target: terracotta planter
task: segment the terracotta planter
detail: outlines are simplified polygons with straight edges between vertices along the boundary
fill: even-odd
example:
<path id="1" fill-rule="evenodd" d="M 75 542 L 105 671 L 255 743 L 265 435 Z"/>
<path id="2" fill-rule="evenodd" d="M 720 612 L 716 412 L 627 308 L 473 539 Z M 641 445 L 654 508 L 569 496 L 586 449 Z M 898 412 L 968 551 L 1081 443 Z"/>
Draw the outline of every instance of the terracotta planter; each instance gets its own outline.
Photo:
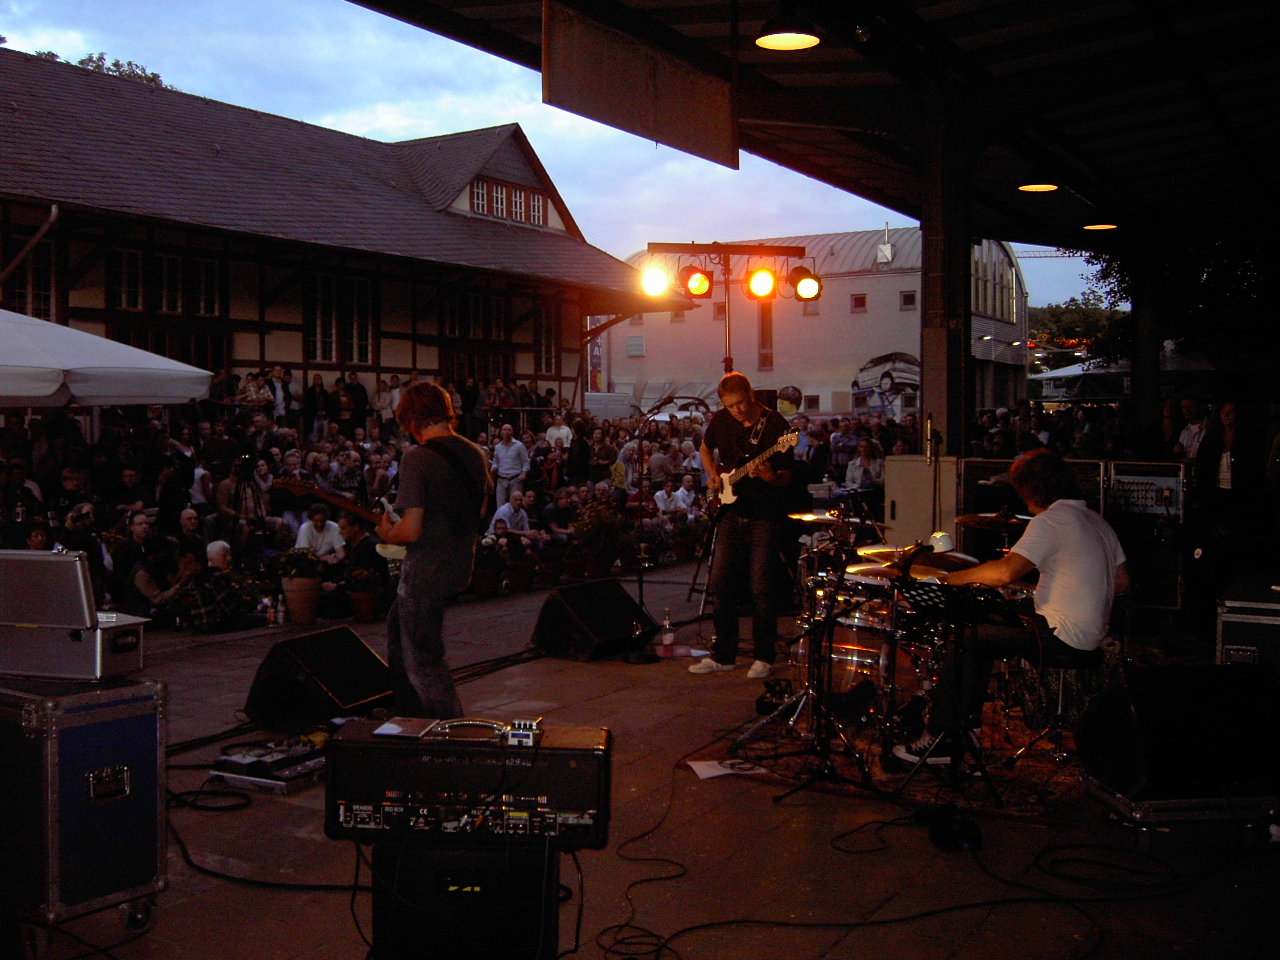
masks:
<path id="1" fill-rule="evenodd" d="M 281 577 L 281 583 L 286 602 L 290 622 L 304 626 L 315 622 L 321 582 L 319 578 L 303 578 Z"/>
<path id="2" fill-rule="evenodd" d="M 349 592 L 348 596 L 351 602 L 353 615 L 356 620 L 363 622 L 371 622 L 377 619 L 377 608 L 380 594 L 363 592 Z"/>

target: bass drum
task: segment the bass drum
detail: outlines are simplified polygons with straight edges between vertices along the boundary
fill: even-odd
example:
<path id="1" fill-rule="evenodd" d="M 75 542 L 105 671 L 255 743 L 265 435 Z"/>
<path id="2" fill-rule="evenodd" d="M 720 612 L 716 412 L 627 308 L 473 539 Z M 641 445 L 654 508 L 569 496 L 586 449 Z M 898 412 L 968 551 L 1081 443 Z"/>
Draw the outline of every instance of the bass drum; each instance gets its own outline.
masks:
<path id="1" fill-rule="evenodd" d="M 887 689 L 890 658 L 888 634 L 883 630 L 860 628 L 841 621 L 835 628 L 832 644 L 831 693 L 839 695 L 848 694 L 863 681 L 870 680 L 878 692 Z M 905 646 L 899 645 L 892 661 L 895 665 L 895 706 L 900 707 L 914 696 L 924 692 L 925 686 L 921 669 Z M 791 649 L 792 682 L 797 688 L 803 688 L 808 682 L 809 652 L 815 637 L 802 637 Z"/>

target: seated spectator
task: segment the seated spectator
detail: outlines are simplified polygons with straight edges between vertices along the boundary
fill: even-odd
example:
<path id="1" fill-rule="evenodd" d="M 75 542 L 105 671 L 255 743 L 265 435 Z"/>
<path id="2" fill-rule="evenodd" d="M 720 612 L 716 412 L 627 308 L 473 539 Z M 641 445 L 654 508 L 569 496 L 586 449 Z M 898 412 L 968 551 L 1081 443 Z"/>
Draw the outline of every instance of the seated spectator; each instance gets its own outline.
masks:
<path id="1" fill-rule="evenodd" d="M 560 540 L 567 540 L 572 534 L 572 525 L 577 515 L 577 509 L 573 504 L 573 497 L 570 489 L 566 487 L 556 491 L 555 497 L 544 509 L 542 515 L 544 528 L 551 537 Z"/>
<path id="2" fill-rule="evenodd" d="M 504 523 L 507 530 L 528 535 L 531 531 L 527 514 L 524 509 L 524 494 L 519 491 L 513 491 L 509 496 L 508 501 L 497 508 L 490 522 L 488 533 L 493 534 L 499 520 Z"/>
<path id="3" fill-rule="evenodd" d="M 124 610 L 128 613 L 148 617 L 160 623 L 174 623 L 182 613 L 179 597 L 185 587 L 202 569 L 200 561 L 190 554 L 179 555 L 176 543 L 167 537 L 156 536 L 146 540 L 144 558 L 135 564 L 129 576 L 129 588 L 125 596 Z"/>
<path id="4" fill-rule="evenodd" d="M 39 551 L 47 551 L 51 549 L 52 542 L 49 527 L 42 522 L 25 524 L 23 535 L 26 550 Z"/>
<path id="5" fill-rule="evenodd" d="M 150 516 L 144 511 L 138 510 L 129 515 L 126 538 L 111 551 L 112 580 L 108 587 L 109 591 L 118 604 L 124 603 L 130 591 L 130 586 L 134 568 L 145 559 L 146 545 L 153 535 Z"/>
<path id="6" fill-rule="evenodd" d="M 310 549 L 320 561 L 332 565 L 338 565 L 345 558 L 345 543 L 337 523 L 330 520 L 328 507 L 322 503 L 315 503 L 307 511 L 308 522 L 302 525 L 298 533 L 295 547 L 301 549 Z"/>
<path id="7" fill-rule="evenodd" d="M 641 477 L 639 489 L 628 497 L 626 501 L 626 507 L 629 515 L 634 519 L 650 519 L 658 516 L 660 511 L 651 489 L 651 484 L 648 477 Z"/>
<path id="8" fill-rule="evenodd" d="M 682 477 L 680 486 L 675 492 L 675 497 L 683 511 L 687 514 L 692 513 L 698 498 L 698 493 L 693 475 L 687 473 Z"/>
<path id="9" fill-rule="evenodd" d="M 181 613 L 184 623 L 204 633 L 211 633 L 234 629 L 247 613 L 246 604 L 232 581 L 232 552 L 230 544 L 225 541 L 212 541 L 205 550 L 206 566 L 189 581 L 182 603 Z"/>
<path id="10" fill-rule="evenodd" d="M 198 557 L 205 556 L 209 541 L 200 516 L 196 509 L 188 506 L 179 513 L 179 527 L 176 539 L 180 551 L 190 553 Z"/>
<path id="11" fill-rule="evenodd" d="M 682 503 L 680 498 L 677 494 L 677 489 L 674 479 L 669 478 L 664 481 L 662 489 L 653 496 L 659 511 L 664 515 L 682 513 L 687 513 L 687 509 Z"/>

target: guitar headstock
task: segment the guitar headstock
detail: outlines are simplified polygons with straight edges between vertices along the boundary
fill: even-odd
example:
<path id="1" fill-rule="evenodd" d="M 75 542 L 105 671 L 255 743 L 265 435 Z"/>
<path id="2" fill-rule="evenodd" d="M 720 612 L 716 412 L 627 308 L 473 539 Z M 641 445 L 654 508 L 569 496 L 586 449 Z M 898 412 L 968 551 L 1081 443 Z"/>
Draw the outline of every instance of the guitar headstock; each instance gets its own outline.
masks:
<path id="1" fill-rule="evenodd" d="M 784 435 L 779 439 L 778 444 L 779 450 L 782 451 L 795 447 L 798 443 L 800 434 L 797 430 Z"/>

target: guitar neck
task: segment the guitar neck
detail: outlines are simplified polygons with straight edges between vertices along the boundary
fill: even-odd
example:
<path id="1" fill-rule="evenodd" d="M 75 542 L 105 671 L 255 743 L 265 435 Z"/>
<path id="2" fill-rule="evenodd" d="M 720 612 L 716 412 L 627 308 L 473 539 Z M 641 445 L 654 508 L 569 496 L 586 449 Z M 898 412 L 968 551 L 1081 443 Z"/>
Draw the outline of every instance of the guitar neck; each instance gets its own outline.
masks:
<path id="1" fill-rule="evenodd" d="M 784 448 L 784 440 L 780 440 L 772 446 L 759 454 L 747 463 L 726 475 L 727 482 L 731 484 L 736 483 L 744 477 L 762 461 Z"/>
<path id="2" fill-rule="evenodd" d="M 311 497 L 337 507 L 362 520 L 376 525 L 380 520 L 380 515 L 374 511 L 330 492 L 314 483 L 282 477 L 273 481 L 273 487 L 287 490 L 295 495 Z"/>

